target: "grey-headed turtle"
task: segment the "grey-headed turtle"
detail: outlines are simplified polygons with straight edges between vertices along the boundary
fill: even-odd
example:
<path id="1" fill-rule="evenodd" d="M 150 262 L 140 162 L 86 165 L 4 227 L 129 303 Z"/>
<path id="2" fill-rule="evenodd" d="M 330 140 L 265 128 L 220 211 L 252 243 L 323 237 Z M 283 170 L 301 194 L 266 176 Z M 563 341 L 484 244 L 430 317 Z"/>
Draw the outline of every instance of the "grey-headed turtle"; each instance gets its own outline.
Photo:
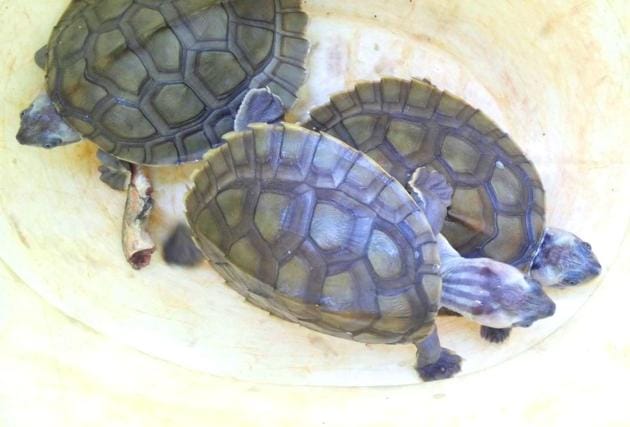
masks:
<path id="1" fill-rule="evenodd" d="M 545 286 L 561 286 L 574 285 L 588 280 L 599 274 L 601 267 L 589 245 L 570 232 L 545 226 L 545 202 L 543 185 L 535 168 L 520 148 L 483 113 L 448 92 L 439 90 L 427 81 L 385 78 L 380 81 L 360 83 L 352 90 L 332 96 L 330 103 L 313 110 L 306 127 L 328 132 L 373 158 L 400 182 L 406 184 L 416 169 L 426 165 L 440 172 L 454 189 L 451 206 L 448 210 L 442 233 L 459 253 L 466 257 L 487 257 L 514 265 Z"/>
<path id="2" fill-rule="evenodd" d="M 221 135 L 232 130 L 239 106 L 249 89 L 267 87 L 288 107 L 293 103 L 305 76 L 304 60 L 308 50 L 308 43 L 304 36 L 307 18 L 301 9 L 301 0 L 170 0 L 154 1 L 132 0 L 74 0 L 53 30 L 47 45 L 36 54 L 36 62 L 46 70 L 46 93 L 40 96 L 23 113 L 17 139 L 21 144 L 52 148 L 87 139 L 100 147 L 101 179 L 114 188 L 122 189 L 132 181 L 129 175 L 135 170 L 122 162 L 142 165 L 170 165 L 199 160 L 205 152 L 221 143 Z"/>
<path id="3" fill-rule="evenodd" d="M 22 113 L 22 124 L 17 139 L 23 144 L 51 148 L 77 141 L 81 136 L 94 142 L 104 151 L 120 159 L 136 164 L 167 165 L 199 160 L 207 150 L 220 144 L 221 135 L 233 129 L 234 117 L 248 89 L 268 86 L 288 107 L 292 104 L 305 76 L 304 61 L 309 46 L 303 35 L 307 21 L 299 0 L 234 0 L 220 2 L 216 0 L 177 0 L 148 2 L 139 0 L 74 0 L 52 32 L 45 54 L 38 53 L 39 61 L 45 56 L 46 92 Z"/>
<path id="4" fill-rule="evenodd" d="M 488 258 L 464 258 L 454 249 L 443 235 L 437 236 L 441 260 L 440 272 L 443 282 L 441 306 L 447 310 L 463 316 L 480 324 L 482 337 L 492 342 L 502 342 L 507 338 L 512 327 L 529 327 L 534 321 L 553 315 L 555 311 L 555 304 L 545 293 L 540 283 L 525 276 L 522 271 L 511 265 Z M 429 218 L 442 219 L 431 222 L 437 234 L 443 225 L 447 210 L 451 203 L 453 191 L 443 175 L 429 167 L 420 167 L 412 175 L 408 185 L 411 195 L 427 214 Z"/>
<path id="5" fill-rule="evenodd" d="M 440 249 L 433 230 L 440 227 L 439 210 L 426 207 L 437 202 L 435 194 L 428 190 L 422 207 L 413 200 L 405 188 L 367 156 L 332 137 L 289 124 L 273 125 L 255 124 L 245 131 L 224 135 L 227 143 L 208 154 L 204 166 L 194 175 L 194 186 L 186 198 L 186 214 L 194 238 L 203 253 L 226 279 L 227 283 L 253 304 L 273 314 L 323 333 L 367 343 L 414 343 L 418 349 L 418 372 L 426 380 L 450 377 L 460 369 L 460 357 L 441 347 L 434 322 L 443 289 L 440 271 Z M 544 317 L 553 303 L 542 294 L 537 318 Z M 502 278 L 492 260 L 480 277 Z M 520 285 L 524 278 L 510 278 L 504 285 L 511 288 L 514 280 Z M 476 274 L 475 266 L 469 266 L 460 274 Z M 434 185 L 429 181 L 416 183 L 418 187 Z"/>

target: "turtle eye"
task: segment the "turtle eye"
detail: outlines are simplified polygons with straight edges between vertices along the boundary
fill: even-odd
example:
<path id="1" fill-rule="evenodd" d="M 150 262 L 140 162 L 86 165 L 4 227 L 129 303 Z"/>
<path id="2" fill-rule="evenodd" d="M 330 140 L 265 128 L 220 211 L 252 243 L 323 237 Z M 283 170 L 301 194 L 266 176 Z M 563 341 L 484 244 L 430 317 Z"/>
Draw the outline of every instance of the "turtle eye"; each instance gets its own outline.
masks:
<path id="1" fill-rule="evenodd" d="M 588 242 L 584 242 L 583 241 L 582 246 L 585 248 L 589 250 L 593 249 L 592 248 L 591 244 L 587 243 Z"/>
<path id="2" fill-rule="evenodd" d="M 44 144 L 43 145 L 44 148 L 49 149 L 50 149 L 57 146 L 62 142 L 60 138 L 48 138 Z"/>
<path id="3" fill-rule="evenodd" d="M 26 110 L 24 110 L 20 112 L 20 118 L 23 118 L 25 116 L 26 112 Z"/>

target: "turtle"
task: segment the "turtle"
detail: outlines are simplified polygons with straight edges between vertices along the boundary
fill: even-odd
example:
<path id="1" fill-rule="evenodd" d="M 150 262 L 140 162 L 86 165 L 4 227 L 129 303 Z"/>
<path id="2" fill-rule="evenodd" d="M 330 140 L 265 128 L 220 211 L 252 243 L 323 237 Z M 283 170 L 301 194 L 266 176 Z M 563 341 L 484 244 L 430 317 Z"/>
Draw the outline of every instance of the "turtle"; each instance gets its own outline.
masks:
<path id="1" fill-rule="evenodd" d="M 310 45 L 304 36 L 308 18 L 301 8 L 301 0 L 73 0 L 52 32 L 48 44 L 36 53 L 35 62 L 46 71 L 46 91 L 21 113 L 21 125 L 16 137 L 22 145 L 53 148 L 88 139 L 98 145 L 100 179 L 115 190 L 128 190 L 123 225 L 123 253 L 134 269 L 147 266 L 156 247 L 146 229 L 152 204 L 150 183 L 144 196 L 133 189 L 135 181 L 147 182 L 148 177 L 138 165 L 163 166 L 199 161 L 205 152 L 221 143 L 221 135 L 233 129 L 236 115 L 249 89 L 265 88 L 288 108 L 295 100 L 297 92 L 305 77 L 304 61 Z M 133 219 L 141 213 L 141 219 Z"/>
<path id="2" fill-rule="evenodd" d="M 522 326 L 553 313 L 554 305 L 539 286 L 534 292 L 521 272 L 509 265 L 492 260 L 476 266 L 470 259 L 456 269 L 458 256 L 435 232 L 441 225 L 445 211 L 433 203 L 444 205 L 442 188 L 446 181 L 438 174 L 425 174 L 415 182 L 417 188 L 426 188 L 422 205 L 414 200 L 406 189 L 369 157 L 330 135 L 308 130 L 296 124 L 271 124 L 254 123 L 245 130 L 224 135 L 225 144 L 205 155 L 203 166 L 193 175 L 193 185 L 185 199 L 186 217 L 194 240 L 203 254 L 226 280 L 227 284 L 253 304 L 274 315 L 322 333 L 363 343 L 414 343 L 418 349 L 417 371 L 424 381 L 447 378 L 460 371 L 461 357 L 441 346 L 434 318 L 440 306 L 442 293 L 446 292 L 459 302 L 476 306 L 475 314 L 482 316 L 492 310 L 506 313 L 505 322 L 514 306 Z M 440 272 L 440 252 L 445 254 L 453 265 L 451 290 Z M 459 282 L 461 276 L 476 276 L 479 294 Z M 502 297 L 517 295 L 532 304 L 506 304 Z M 488 286 L 497 290 L 500 296 L 487 292 Z M 513 295 L 501 291 L 506 288 L 514 290 Z"/>
<path id="3" fill-rule="evenodd" d="M 386 77 L 378 81 L 359 82 L 353 89 L 333 95 L 329 103 L 311 110 L 310 117 L 304 124 L 306 128 L 327 132 L 370 156 L 401 183 L 408 184 L 412 174 L 420 167 L 430 167 L 442 174 L 454 189 L 451 205 L 447 213 L 442 233 L 458 252 L 465 257 L 486 257 L 510 264 L 522 270 L 544 286 L 569 287 L 589 280 L 600 274 L 601 266 L 590 245 L 569 231 L 545 226 L 545 191 L 536 168 L 514 141 L 485 114 L 447 91 L 441 91 L 427 80 Z M 488 330 L 482 330 L 483 335 L 493 334 Z M 499 335 L 506 331 L 493 331 Z"/>
<path id="4" fill-rule="evenodd" d="M 36 53 L 35 60 L 46 72 L 46 93 L 38 97 L 21 115 L 21 126 L 16 138 L 21 144 L 49 148 L 66 145 L 86 138 L 97 144 L 102 151 L 125 162 L 155 166 L 172 165 L 200 160 L 205 152 L 221 143 L 221 135 L 233 129 L 235 115 L 248 89 L 267 87 L 288 107 L 295 101 L 297 92 L 305 77 L 304 61 L 310 45 L 304 36 L 308 18 L 301 8 L 301 0 L 98 0 L 73 0 L 52 32 L 48 44 Z M 115 181 L 112 187 L 120 187 L 120 178 L 111 171 L 111 159 L 104 180 Z"/>
<path id="5" fill-rule="evenodd" d="M 540 283 L 526 276 L 514 266 L 488 258 L 464 258 L 453 248 L 444 235 L 438 234 L 443 228 L 448 208 L 452 201 L 453 189 L 447 182 L 445 176 L 430 167 L 425 166 L 417 169 L 410 178 L 407 187 L 415 201 L 423 208 L 429 218 L 433 218 L 431 224 L 437 236 L 441 259 L 440 272 L 444 283 L 441 300 L 441 314 L 451 314 L 464 316 L 481 325 L 480 332 L 483 338 L 494 343 L 502 343 L 509 335 L 512 327 L 529 327 L 535 321 L 555 314 L 555 304 L 545 293 Z"/>

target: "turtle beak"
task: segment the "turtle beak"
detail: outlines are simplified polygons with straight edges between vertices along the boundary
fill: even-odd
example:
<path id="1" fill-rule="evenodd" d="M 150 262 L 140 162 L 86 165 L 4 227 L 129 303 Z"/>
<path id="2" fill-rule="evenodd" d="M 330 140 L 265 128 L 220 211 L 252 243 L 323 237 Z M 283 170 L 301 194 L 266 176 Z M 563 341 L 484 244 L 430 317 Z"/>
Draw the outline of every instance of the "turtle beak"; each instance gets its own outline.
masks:
<path id="1" fill-rule="evenodd" d="M 600 265 L 598 261 L 591 271 L 592 274 L 596 276 L 600 274 L 601 274 L 602 268 L 601 263 Z"/>
<path id="2" fill-rule="evenodd" d="M 513 326 L 518 327 L 530 327 L 535 321 L 549 317 L 553 316 L 555 313 L 556 306 L 551 300 L 549 305 L 548 303 L 543 310 L 538 314 L 534 316 L 530 316 L 520 321 L 513 324 Z"/>
<path id="3" fill-rule="evenodd" d="M 513 324 L 514 327 L 523 327 L 525 328 L 531 326 L 532 322 L 533 324 L 533 319 L 527 319 L 520 321 Z"/>
<path id="4" fill-rule="evenodd" d="M 16 137 L 17 141 L 22 145 L 26 145 L 26 139 L 24 133 L 22 129 L 20 129 L 17 134 Z"/>
<path id="5" fill-rule="evenodd" d="M 552 300 L 551 302 L 547 307 L 547 309 L 542 317 L 543 318 L 550 317 L 554 315 L 556 310 L 556 306 L 554 302 Z"/>
<path id="6" fill-rule="evenodd" d="M 601 265 L 598 260 L 593 251 L 591 245 L 583 241 L 579 247 L 579 251 L 584 259 L 586 264 L 585 269 L 586 274 L 594 277 L 600 274 L 602 269 Z"/>
<path id="7" fill-rule="evenodd" d="M 22 145 L 34 145 L 30 139 L 28 135 L 27 129 L 28 125 L 28 120 L 25 120 L 25 118 L 28 118 L 28 114 L 31 109 L 31 106 L 20 113 L 20 127 L 16 136 L 17 141 Z"/>
<path id="8" fill-rule="evenodd" d="M 593 258 L 589 263 L 588 270 L 592 277 L 598 276 L 601 272 L 602 271 L 602 267 L 598 260 L 593 257 Z"/>

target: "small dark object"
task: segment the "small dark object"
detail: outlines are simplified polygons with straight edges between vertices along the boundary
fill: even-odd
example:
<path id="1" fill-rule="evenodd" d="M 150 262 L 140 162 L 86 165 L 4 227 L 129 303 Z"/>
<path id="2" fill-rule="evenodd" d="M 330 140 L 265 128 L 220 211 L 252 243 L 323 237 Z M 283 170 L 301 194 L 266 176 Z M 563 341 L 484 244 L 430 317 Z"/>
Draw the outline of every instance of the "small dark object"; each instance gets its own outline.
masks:
<path id="1" fill-rule="evenodd" d="M 481 337 L 490 342 L 495 343 L 501 343 L 505 341 L 509 336 L 512 328 L 494 328 L 485 326 L 481 326 L 480 333 Z"/>
<path id="2" fill-rule="evenodd" d="M 201 263 L 203 256 L 202 254 L 193 241 L 189 227 L 184 224 L 178 224 L 164 244 L 163 251 L 163 257 L 166 263 L 174 265 L 189 267 L 195 266 Z"/>

